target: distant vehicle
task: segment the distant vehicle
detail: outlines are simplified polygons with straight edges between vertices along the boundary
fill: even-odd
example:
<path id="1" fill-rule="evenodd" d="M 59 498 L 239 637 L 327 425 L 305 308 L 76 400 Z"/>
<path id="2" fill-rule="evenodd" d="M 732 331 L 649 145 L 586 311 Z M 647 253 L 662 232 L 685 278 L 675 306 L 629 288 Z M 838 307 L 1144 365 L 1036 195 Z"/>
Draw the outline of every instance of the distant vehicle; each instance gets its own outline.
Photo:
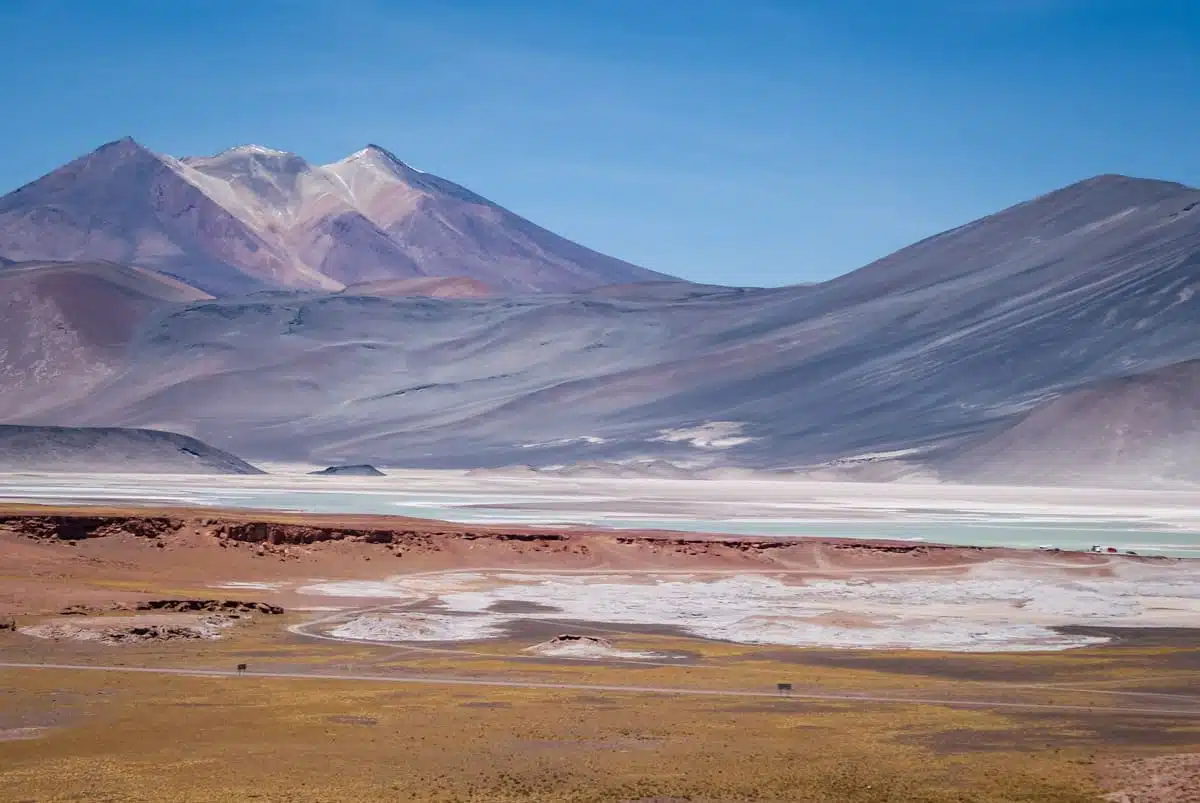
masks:
<path id="1" fill-rule="evenodd" d="M 1117 547 L 1111 546 L 1093 545 L 1090 550 L 1091 552 L 1109 554 L 1119 554 L 1123 551 Z M 1130 550 L 1125 550 L 1123 554 L 1132 555 L 1136 555 L 1137 553 Z"/>

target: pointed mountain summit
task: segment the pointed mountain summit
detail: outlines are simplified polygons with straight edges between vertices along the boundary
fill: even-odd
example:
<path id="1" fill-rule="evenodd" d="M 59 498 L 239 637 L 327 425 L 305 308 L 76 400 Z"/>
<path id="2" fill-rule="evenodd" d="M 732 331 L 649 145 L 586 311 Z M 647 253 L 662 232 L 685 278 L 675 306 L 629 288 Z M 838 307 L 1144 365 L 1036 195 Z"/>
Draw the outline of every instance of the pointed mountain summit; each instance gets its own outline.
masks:
<path id="1" fill-rule="evenodd" d="M 522 291 L 572 291 L 610 284 L 672 279 L 598 253 L 550 232 L 460 185 L 410 166 L 382 147 L 373 144 L 323 169 L 343 181 L 349 202 L 391 238 L 427 275 L 446 276 L 459 275 L 478 279 L 495 288 Z"/>
<path id="2" fill-rule="evenodd" d="M 465 202 L 492 207 L 492 202 L 457 184 L 412 167 L 384 148 L 373 144 L 337 162 L 325 166 L 325 169 L 364 189 L 374 186 L 387 185 L 398 181 L 417 191 L 452 196 Z"/>
<path id="3" fill-rule="evenodd" d="M 110 261 L 155 269 L 213 294 L 241 292 L 264 286 L 312 286 L 292 279 L 289 255 L 277 251 L 203 191 L 180 176 L 166 160 L 127 137 L 105 145 L 0 199 L 0 253 L 11 260 Z"/>
<path id="4" fill-rule="evenodd" d="M 559 237 L 457 184 L 413 168 L 376 144 L 329 165 L 314 165 L 295 154 L 258 145 L 236 146 L 213 156 L 176 158 L 154 153 L 127 137 L 107 145 L 0 199 L 0 257 L 16 260 L 107 260 L 155 269 L 218 296 L 268 288 L 332 290 L 363 282 L 454 276 L 478 280 L 502 292 L 568 292 L 609 284 L 670 278 L 606 256 Z"/>
<path id="5" fill-rule="evenodd" d="M 1179 183 L 1108 174 L 1078 182 L 918 242 L 831 282 L 829 286 L 862 298 L 886 292 L 917 292 L 950 282 L 1005 282 L 1009 293 L 1046 287 L 1048 282 L 1064 282 L 1087 273 L 1105 272 L 1113 274 L 1138 269 L 1172 255 L 1200 252 L 1200 191 Z"/>

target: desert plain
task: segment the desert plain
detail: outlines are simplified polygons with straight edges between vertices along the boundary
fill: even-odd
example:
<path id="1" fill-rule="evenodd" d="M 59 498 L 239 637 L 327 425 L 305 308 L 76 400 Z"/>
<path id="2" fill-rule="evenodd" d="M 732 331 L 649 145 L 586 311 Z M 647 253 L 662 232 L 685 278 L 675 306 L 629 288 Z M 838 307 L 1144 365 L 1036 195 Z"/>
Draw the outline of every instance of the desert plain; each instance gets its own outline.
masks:
<path id="1" fill-rule="evenodd" d="M 1098 494 L 994 488 L 909 488 L 795 483 L 788 494 L 769 483 L 641 483 L 448 475 L 442 486 L 458 507 L 431 496 L 435 473 L 383 481 L 237 478 L 243 495 L 323 508 L 357 499 L 358 510 L 413 509 L 416 495 L 465 521 L 353 512 L 253 509 L 229 491 L 165 499 L 193 478 L 107 478 L 67 494 L 62 478 L 7 477 L 0 529 L 0 800 L 428 800 L 725 801 L 1184 801 L 1197 799 L 1195 758 L 1200 746 L 1200 563 L 1169 554 L 1124 554 L 1132 542 L 1188 544 L 1191 505 L 1179 495 Z M 1122 550 L 1025 549 L 885 537 L 887 522 L 932 528 L 982 518 L 1097 526 Z M 574 515 L 586 507 L 685 521 L 700 518 L 741 499 L 745 518 L 767 519 L 782 503 L 790 520 L 875 523 L 875 537 L 760 535 L 603 527 Z M 140 505 L 123 497 L 122 488 L 141 489 Z"/>

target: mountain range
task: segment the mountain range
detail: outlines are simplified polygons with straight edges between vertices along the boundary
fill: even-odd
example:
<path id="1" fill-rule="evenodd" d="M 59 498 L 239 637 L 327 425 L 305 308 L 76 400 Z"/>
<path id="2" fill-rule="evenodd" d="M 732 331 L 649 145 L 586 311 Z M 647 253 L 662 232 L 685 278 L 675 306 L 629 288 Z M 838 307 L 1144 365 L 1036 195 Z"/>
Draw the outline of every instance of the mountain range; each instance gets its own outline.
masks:
<path id="1" fill-rule="evenodd" d="M 128 137 L 103 146 L 0 199 L 0 255 L 14 261 L 110 261 L 153 269 L 216 295 L 271 289 L 335 291 L 356 283 L 460 275 L 509 292 L 564 292 L 608 284 L 670 278 L 589 250 L 541 228 L 457 184 L 413 168 L 374 144 L 330 165 L 312 165 L 298 155 L 254 145 L 232 148 L 215 156 L 178 158 L 154 153 Z"/>
<path id="2" fill-rule="evenodd" d="M 660 276 L 575 247 L 448 182 L 413 171 L 379 148 L 318 169 L 279 151 L 241 148 L 207 159 L 170 160 L 123 140 L 0 200 L 0 257 L 15 261 L 0 268 L 0 421 L 32 425 L 152 427 L 187 434 L 248 458 L 455 467 L 672 464 L 687 470 L 739 467 L 854 478 L 936 477 L 958 481 L 1140 485 L 1200 482 L 1197 434 L 1200 417 L 1200 191 L 1179 184 L 1111 175 L 1089 179 L 938 235 L 829 282 L 770 289 L 699 285 Z M 314 236 L 325 222 L 349 213 L 369 221 L 384 237 Z M 112 168 L 106 182 L 82 162 L 151 165 L 152 180 Z M 172 217 L 153 189 L 193 194 L 189 212 Z M 362 161 L 404 177 L 367 186 Z M 417 269 L 405 275 L 393 254 L 406 253 Z M 274 165 L 265 184 L 247 163 Z M 350 194 L 329 189 L 339 176 Z"/>

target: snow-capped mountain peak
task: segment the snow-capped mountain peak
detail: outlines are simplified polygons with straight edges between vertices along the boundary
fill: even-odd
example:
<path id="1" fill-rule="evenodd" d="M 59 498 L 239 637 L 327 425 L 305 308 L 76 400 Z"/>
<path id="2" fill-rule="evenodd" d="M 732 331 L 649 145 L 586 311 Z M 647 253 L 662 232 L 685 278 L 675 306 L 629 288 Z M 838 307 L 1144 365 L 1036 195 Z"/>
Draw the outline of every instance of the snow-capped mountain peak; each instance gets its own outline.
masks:
<path id="1" fill-rule="evenodd" d="M 365 163 L 384 168 L 399 168 L 404 171 L 411 171 L 417 173 L 425 173 L 400 159 L 392 152 L 381 146 L 373 144 L 369 145 L 334 164 L 340 164 L 348 162 Z"/>
<path id="2" fill-rule="evenodd" d="M 255 144 L 245 144 L 229 148 L 217 155 L 222 156 L 229 154 L 238 154 L 268 156 L 280 157 L 281 156 L 295 156 L 289 152 L 270 148 Z"/>

